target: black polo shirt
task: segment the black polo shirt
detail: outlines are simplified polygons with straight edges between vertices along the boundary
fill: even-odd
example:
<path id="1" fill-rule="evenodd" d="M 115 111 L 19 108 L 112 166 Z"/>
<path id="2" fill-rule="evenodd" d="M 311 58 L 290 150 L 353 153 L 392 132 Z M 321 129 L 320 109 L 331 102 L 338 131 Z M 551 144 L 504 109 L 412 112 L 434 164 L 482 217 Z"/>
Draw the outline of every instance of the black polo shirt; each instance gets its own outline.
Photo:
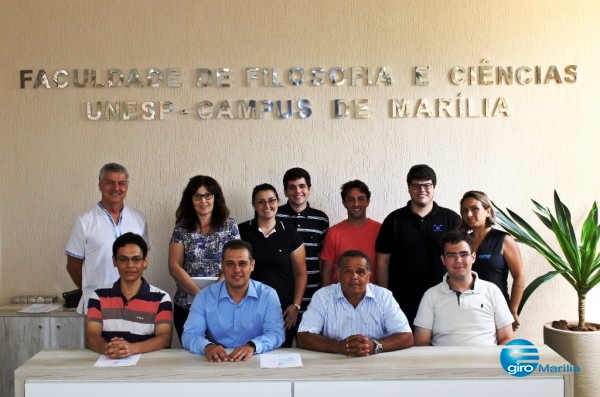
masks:
<path id="1" fill-rule="evenodd" d="M 266 238 L 260 230 L 259 232 L 256 218 L 242 223 L 238 225 L 241 238 L 252 245 L 255 262 L 255 268 L 251 275 L 252 279 L 259 281 L 270 286 L 276 290 L 283 310 L 293 303 L 295 284 L 290 254 L 302 245 L 302 240 L 294 227 L 280 220 L 277 220 L 275 231 Z"/>
<path id="2" fill-rule="evenodd" d="M 460 222 L 460 217 L 454 211 L 438 206 L 434 201 L 432 211 L 424 217 L 419 216 L 410 209 L 410 200 L 406 206 L 392 212 L 385 218 L 376 241 L 376 251 L 380 253 L 391 254 L 389 265 L 388 289 L 390 289 L 412 326 L 421 299 L 426 290 L 440 282 L 445 274 L 446 270 L 440 258 L 442 253 L 441 238 L 444 232 L 457 228 Z"/>

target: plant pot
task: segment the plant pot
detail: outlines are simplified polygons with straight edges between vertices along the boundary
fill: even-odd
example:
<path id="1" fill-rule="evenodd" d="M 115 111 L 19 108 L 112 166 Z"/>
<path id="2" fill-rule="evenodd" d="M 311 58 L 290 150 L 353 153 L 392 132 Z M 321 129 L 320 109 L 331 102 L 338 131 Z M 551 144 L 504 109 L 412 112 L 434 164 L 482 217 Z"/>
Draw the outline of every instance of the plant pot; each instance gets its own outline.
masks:
<path id="1" fill-rule="evenodd" d="M 575 397 L 596 397 L 600 396 L 600 332 L 580 332 L 560 330 L 553 328 L 551 323 L 544 324 L 544 343 L 555 351 L 570 363 L 580 368 L 580 372 L 575 373 L 574 383 Z"/>

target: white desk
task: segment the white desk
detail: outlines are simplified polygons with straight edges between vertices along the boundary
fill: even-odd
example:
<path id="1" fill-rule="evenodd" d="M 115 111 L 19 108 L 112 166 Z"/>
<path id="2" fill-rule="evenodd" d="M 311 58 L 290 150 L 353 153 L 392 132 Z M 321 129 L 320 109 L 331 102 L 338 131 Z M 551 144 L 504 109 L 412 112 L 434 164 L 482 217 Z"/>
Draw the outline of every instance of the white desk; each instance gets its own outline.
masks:
<path id="1" fill-rule="evenodd" d="M 15 397 L 59 396 L 64 397 L 110 397 L 140 395 L 146 397 L 193 395 L 251 396 L 346 397 L 359 395 L 383 397 L 440 395 L 446 397 L 484 396 L 489 397 L 573 396 L 573 373 L 535 373 L 523 378 L 510 377 L 502 368 L 499 359 L 501 347 L 489 347 L 416 347 L 401 351 L 359 358 L 294 349 L 282 349 L 275 352 L 300 352 L 304 366 L 300 368 L 276 369 L 261 369 L 257 355 L 247 362 L 231 363 L 210 363 L 202 356 L 194 355 L 184 350 L 172 349 L 145 354 L 135 367 L 103 368 L 92 367 L 99 355 L 88 350 L 46 350 L 39 353 L 15 371 Z M 539 345 L 540 363 L 561 366 L 568 363 L 546 346 Z"/>

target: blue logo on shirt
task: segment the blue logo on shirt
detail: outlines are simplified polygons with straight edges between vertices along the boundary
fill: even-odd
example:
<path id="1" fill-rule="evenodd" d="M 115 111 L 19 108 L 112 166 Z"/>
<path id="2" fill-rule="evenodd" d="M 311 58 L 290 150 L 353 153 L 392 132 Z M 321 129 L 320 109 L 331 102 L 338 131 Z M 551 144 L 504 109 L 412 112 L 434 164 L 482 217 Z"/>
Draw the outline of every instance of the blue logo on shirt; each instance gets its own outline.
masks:
<path id="1" fill-rule="evenodd" d="M 482 254 L 477 257 L 480 259 L 491 259 L 491 254 Z"/>
<path id="2" fill-rule="evenodd" d="M 442 232 L 443 225 L 441 224 L 438 225 L 434 224 L 433 225 L 433 232 Z"/>

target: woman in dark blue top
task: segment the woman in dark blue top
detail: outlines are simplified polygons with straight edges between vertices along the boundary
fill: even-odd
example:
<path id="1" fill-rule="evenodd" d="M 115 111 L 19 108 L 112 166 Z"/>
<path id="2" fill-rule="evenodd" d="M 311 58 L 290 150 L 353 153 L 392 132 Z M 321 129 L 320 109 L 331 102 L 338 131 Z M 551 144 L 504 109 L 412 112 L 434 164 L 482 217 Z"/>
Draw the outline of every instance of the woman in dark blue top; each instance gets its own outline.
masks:
<path id="1" fill-rule="evenodd" d="M 471 231 L 476 258 L 472 268 L 478 275 L 482 279 L 493 283 L 499 287 L 506 299 L 514 318 L 513 329 L 515 330 L 521 325 L 517 312 L 523 293 L 525 282 L 524 266 L 518 246 L 514 239 L 505 232 L 492 228 L 495 223 L 495 214 L 489 198 L 485 193 L 478 191 L 469 191 L 464 194 L 460 204 L 461 224 L 459 228 L 463 230 Z M 513 280 L 510 295 L 508 293 L 508 276 L 509 272 Z"/>

